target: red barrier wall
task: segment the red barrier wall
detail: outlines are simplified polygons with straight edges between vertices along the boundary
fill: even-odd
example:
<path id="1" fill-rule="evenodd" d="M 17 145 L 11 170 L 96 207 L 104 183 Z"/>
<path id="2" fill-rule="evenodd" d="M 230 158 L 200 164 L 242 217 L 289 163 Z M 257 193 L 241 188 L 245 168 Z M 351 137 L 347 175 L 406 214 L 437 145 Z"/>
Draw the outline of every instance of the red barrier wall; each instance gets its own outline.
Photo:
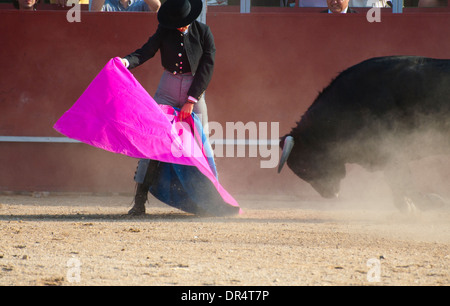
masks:
<path id="1" fill-rule="evenodd" d="M 210 121 L 220 122 L 224 127 L 226 122 L 279 122 L 280 134 L 288 132 L 320 91 L 338 73 L 349 66 L 371 57 L 398 54 L 450 58 L 450 13 L 393 14 L 383 11 L 381 23 L 368 23 L 365 14 L 353 14 L 344 16 L 313 13 L 208 13 L 207 20 L 214 34 L 217 48 L 215 75 L 206 94 Z M 104 13 L 82 12 L 80 23 L 68 23 L 64 11 L 21 12 L 15 11 L 0 11 L 1 34 L 0 39 L 0 136 L 61 136 L 51 128 L 55 121 L 74 103 L 98 72 L 111 57 L 125 55 L 141 46 L 157 27 L 156 15 L 152 13 Z M 37 191 L 133 192 L 133 177 L 136 161 L 131 158 L 102 151 L 82 144 L 20 143 L 0 142 L 0 191 Z M 276 194 L 284 192 L 294 195 L 315 195 L 311 188 L 287 170 L 278 176 L 275 169 L 260 169 L 260 158 L 220 158 L 216 159 L 222 185 L 233 194 Z M 147 90 L 153 95 L 162 71 L 158 54 L 154 59 L 132 71 Z"/>

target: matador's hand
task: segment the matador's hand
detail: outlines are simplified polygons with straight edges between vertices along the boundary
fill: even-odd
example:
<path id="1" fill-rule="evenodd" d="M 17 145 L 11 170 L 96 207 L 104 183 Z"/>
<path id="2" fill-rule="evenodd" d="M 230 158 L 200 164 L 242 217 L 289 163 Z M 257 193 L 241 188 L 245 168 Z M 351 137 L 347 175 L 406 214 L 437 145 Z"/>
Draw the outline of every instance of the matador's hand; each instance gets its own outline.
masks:
<path id="1" fill-rule="evenodd" d="M 193 110 L 194 104 L 192 103 L 186 102 L 181 109 L 179 116 L 180 121 L 184 120 L 185 119 L 191 115 Z"/>

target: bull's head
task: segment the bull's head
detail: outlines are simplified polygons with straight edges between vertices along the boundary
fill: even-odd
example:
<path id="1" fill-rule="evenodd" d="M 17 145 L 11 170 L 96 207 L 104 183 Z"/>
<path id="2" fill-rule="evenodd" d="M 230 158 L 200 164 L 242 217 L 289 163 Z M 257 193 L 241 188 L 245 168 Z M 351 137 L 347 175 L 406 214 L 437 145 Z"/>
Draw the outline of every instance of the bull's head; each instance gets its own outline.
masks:
<path id="1" fill-rule="evenodd" d="M 339 194 L 341 181 L 345 176 L 345 164 L 332 156 L 329 152 L 315 149 L 298 144 L 294 147 L 294 138 L 291 136 L 286 136 L 281 139 L 280 145 L 283 149 L 278 169 L 278 174 L 281 170 L 285 163 L 287 163 L 288 167 L 298 176 L 307 182 L 324 198 L 336 198 Z"/>

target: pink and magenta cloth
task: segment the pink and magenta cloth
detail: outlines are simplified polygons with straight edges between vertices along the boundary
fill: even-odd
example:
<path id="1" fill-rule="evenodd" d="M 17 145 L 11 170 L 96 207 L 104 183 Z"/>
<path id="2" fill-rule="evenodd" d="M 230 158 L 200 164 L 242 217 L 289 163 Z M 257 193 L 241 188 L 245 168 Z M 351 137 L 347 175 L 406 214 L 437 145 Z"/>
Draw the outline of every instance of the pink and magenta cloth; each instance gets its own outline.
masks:
<path id="1" fill-rule="evenodd" d="M 158 105 L 148 93 L 121 62 L 120 58 L 115 58 L 110 60 L 95 78 L 77 101 L 54 125 L 54 129 L 70 138 L 75 139 L 98 148 L 115 153 L 122 154 L 135 158 L 157 160 L 166 165 L 174 165 L 175 173 L 180 173 L 187 169 L 189 170 L 181 175 L 183 184 L 188 181 L 194 167 L 210 182 L 199 184 L 204 188 L 213 187 L 220 198 L 219 205 L 228 205 L 240 212 L 239 206 L 235 199 L 222 187 L 218 180 L 210 146 L 203 133 L 201 125 L 194 114 L 186 120 L 180 123 L 177 110 L 169 106 L 163 105 Z M 188 201 L 181 206 L 189 205 L 193 201 Z M 198 199 L 200 195 L 196 194 L 192 198 Z M 160 189 L 159 193 L 164 195 L 164 190 Z M 212 201 L 218 197 L 213 197 L 207 200 Z M 194 175 L 197 181 L 200 176 Z M 202 189 L 196 192 L 201 193 Z M 182 207 L 186 211 L 190 210 Z"/>

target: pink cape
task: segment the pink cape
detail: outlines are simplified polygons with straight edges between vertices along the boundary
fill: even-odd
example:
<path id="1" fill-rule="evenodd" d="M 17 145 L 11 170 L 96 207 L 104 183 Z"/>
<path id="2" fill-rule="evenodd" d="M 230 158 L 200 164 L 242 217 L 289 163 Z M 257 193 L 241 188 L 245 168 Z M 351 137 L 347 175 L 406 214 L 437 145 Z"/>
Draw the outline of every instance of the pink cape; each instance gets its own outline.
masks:
<path id="1" fill-rule="evenodd" d="M 107 151 L 126 155 L 134 158 L 159 160 L 159 161 L 197 167 L 201 173 L 209 179 L 227 204 L 237 207 L 239 206 L 235 199 L 222 187 L 210 166 L 203 146 L 199 146 L 192 132 L 192 118 L 188 117 L 187 123 L 180 123 L 177 114 L 172 107 L 157 104 L 153 99 L 121 62 L 120 58 L 116 58 L 110 60 L 95 78 L 77 101 L 55 124 L 53 128 L 68 137 Z"/>

